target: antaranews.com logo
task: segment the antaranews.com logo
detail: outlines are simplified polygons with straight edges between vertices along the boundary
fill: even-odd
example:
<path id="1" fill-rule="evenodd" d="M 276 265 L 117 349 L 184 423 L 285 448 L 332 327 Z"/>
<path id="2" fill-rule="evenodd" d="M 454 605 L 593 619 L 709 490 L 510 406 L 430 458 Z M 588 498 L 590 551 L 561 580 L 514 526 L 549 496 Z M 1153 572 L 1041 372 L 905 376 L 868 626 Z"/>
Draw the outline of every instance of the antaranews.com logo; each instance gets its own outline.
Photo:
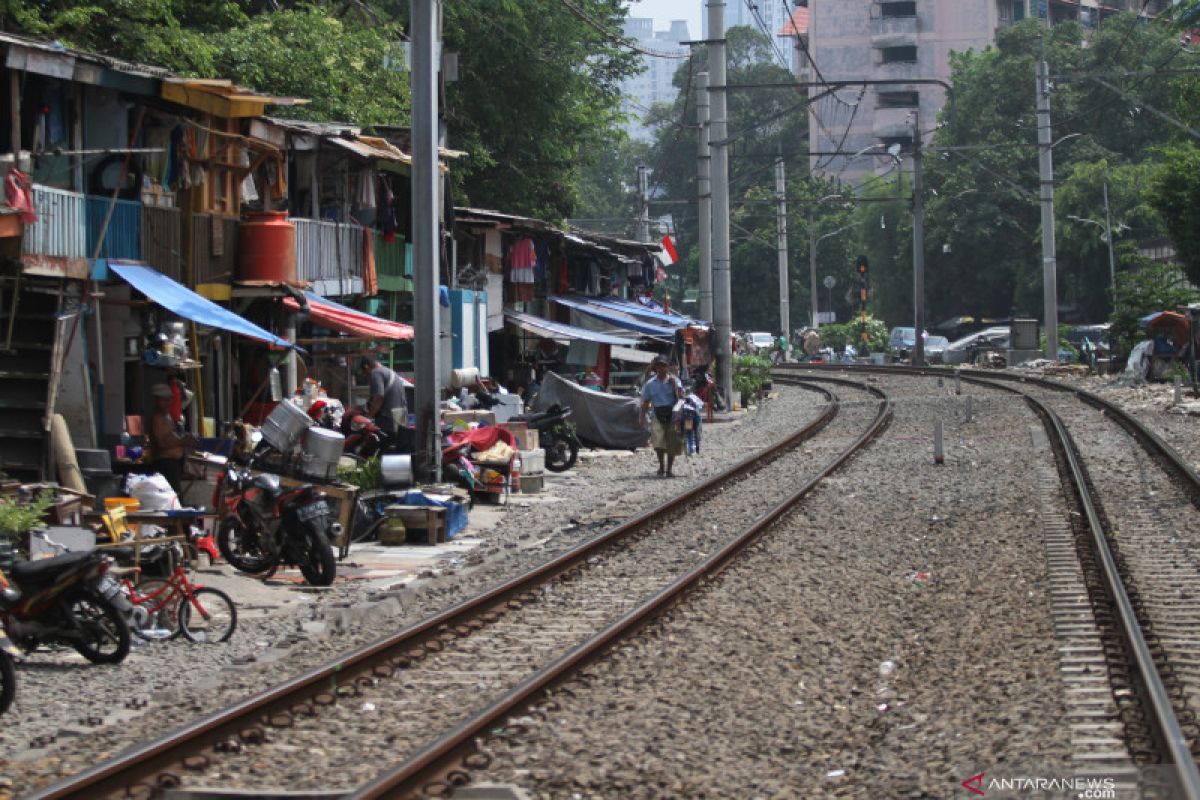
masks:
<path id="1" fill-rule="evenodd" d="M 1047 796 L 1073 798 L 1080 800 L 1118 800 L 1118 788 L 1116 780 L 1111 777 L 1056 776 L 1052 777 L 1028 776 L 990 776 L 981 771 L 963 781 L 959 784 L 974 796 L 995 798 L 1028 796 L 1039 797 Z"/>

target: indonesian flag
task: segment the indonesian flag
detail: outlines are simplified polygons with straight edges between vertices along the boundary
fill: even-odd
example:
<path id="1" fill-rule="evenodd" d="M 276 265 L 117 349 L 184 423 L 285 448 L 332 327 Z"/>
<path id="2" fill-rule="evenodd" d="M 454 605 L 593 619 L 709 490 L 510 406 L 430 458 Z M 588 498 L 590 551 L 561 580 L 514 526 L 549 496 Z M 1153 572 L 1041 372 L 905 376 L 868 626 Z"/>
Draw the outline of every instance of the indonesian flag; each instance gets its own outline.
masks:
<path id="1" fill-rule="evenodd" d="M 662 246 L 662 258 L 664 265 L 668 266 L 678 262 L 679 258 L 671 236 L 669 234 L 664 236 L 661 242 Z"/>

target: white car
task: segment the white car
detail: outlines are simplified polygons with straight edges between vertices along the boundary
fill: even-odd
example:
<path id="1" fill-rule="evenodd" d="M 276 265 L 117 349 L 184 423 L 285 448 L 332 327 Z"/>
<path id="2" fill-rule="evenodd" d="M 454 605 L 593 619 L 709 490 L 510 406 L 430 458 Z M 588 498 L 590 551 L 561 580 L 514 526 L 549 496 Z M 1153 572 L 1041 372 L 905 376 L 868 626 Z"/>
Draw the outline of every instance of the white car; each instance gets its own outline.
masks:
<path id="1" fill-rule="evenodd" d="M 1010 328 L 1005 326 L 989 328 L 970 334 L 950 343 L 944 348 L 942 356 L 943 363 L 947 365 L 968 364 L 974 362 L 976 355 L 979 351 L 993 349 L 1007 349 L 1010 335 Z"/>
<path id="2" fill-rule="evenodd" d="M 768 332 L 752 332 L 747 335 L 747 339 L 756 352 L 760 352 L 771 348 L 774 344 L 776 340 L 775 336 Z"/>

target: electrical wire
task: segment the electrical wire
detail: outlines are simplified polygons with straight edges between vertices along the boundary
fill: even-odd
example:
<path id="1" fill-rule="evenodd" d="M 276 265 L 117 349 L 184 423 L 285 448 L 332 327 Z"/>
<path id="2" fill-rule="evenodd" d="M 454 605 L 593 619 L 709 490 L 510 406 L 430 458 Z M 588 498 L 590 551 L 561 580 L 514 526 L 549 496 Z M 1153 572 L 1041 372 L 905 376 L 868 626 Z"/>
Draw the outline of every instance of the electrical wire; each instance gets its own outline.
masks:
<path id="1" fill-rule="evenodd" d="M 651 57 L 669 59 L 680 59 L 689 58 L 689 54 L 683 53 L 671 53 L 644 48 L 632 40 L 607 28 L 603 23 L 593 18 L 569 0 L 560 0 L 560 3 L 592 28 L 602 35 L 606 40 L 637 53 Z"/>

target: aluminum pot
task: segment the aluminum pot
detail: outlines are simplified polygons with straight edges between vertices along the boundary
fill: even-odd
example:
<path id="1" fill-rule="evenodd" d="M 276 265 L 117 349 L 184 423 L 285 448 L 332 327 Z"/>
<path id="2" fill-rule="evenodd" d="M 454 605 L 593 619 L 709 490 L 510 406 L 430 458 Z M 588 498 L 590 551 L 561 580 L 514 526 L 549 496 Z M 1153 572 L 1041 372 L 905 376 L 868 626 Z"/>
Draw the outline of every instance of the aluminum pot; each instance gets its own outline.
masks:
<path id="1" fill-rule="evenodd" d="M 381 465 L 382 481 L 385 486 L 411 485 L 413 481 L 413 475 L 411 455 L 402 455 L 394 454 L 381 456 Z"/>
<path id="2" fill-rule="evenodd" d="M 304 471 L 311 476 L 326 478 L 333 478 L 342 455 L 345 437 L 340 432 L 318 427 L 309 429 L 304 439 L 303 452 Z"/>
<path id="3" fill-rule="evenodd" d="M 281 453 L 290 453 L 306 430 L 315 423 L 301 408 L 286 400 L 277 404 L 260 428 L 263 438 L 273 447 Z"/>

